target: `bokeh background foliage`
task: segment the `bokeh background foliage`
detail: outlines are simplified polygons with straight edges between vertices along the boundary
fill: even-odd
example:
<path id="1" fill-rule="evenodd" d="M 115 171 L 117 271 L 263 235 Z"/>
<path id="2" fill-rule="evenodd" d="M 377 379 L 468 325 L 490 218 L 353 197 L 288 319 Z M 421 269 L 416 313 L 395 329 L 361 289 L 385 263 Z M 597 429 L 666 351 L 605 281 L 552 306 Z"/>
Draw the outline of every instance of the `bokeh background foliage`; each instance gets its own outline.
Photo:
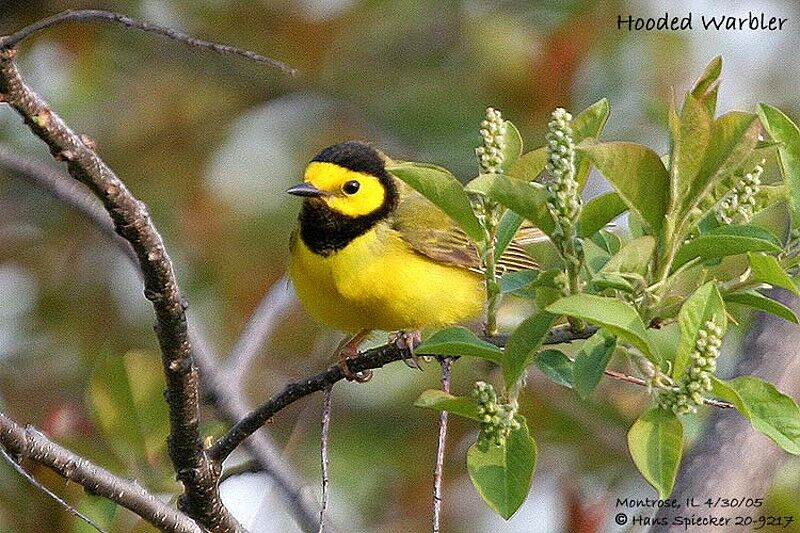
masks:
<path id="1" fill-rule="evenodd" d="M 206 54 L 149 36 L 102 25 L 68 25 L 37 36 L 20 50 L 20 63 L 29 81 L 72 126 L 96 139 L 102 155 L 149 207 L 170 248 L 186 297 L 220 354 L 226 352 L 262 294 L 284 273 L 288 237 L 297 207 L 282 191 L 300 178 L 304 163 L 325 145 L 352 138 L 369 140 L 396 157 L 441 164 L 465 179 L 473 174 L 477 126 L 487 105 L 497 106 L 519 128 L 529 147 L 542 145 L 548 114 L 556 105 L 579 110 L 605 96 L 613 109 L 603 139 L 634 140 L 666 152 L 666 110 L 673 86 L 679 95 L 714 54 L 723 54 L 726 64 L 718 111 L 753 109 L 757 101 L 771 102 L 797 120 L 800 108 L 796 93 L 798 32 L 763 33 L 735 32 L 633 33 L 616 30 L 616 15 L 659 16 L 664 9 L 656 2 L 456 2 L 324 0 L 159 2 L 153 0 L 124 2 L 0 1 L 0 32 L 5 33 L 65 8 L 100 7 L 175 27 L 199 36 L 249 48 L 297 66 L 301 74 L 293 79 L 255 64 Z M 176 489 L 165 453 L 166 412 L 151 313 L 133 271 L 114 247 L 80 217 L 13 176 L 0 173 L 0 400 L 4 409 L 107 467 L 170 493 Z M 539 446 L 537 477 L 527 502 L 507 524 L 484 507 L 468 480 L 462 457 L 475 437 L 473 425 L 452 419 L 445 478 L 446 531 L 613 531 L 608 510 L 616 498 L 650 493 L 626 454 L 625 431 L 646 400 L 640 391 L 606 382 L 588 402 L 538 376 L 532 376 L 520 404 Z M 411 406 L 419 392 L 435 385 L 438 372 L 432 365 L 423 374 L 391 366 L 364 387 L 341 387 L 335 395 L 332 451 L 332 517 L 355 531 L 407 532 L 427 530 L 436 415 Z M 286 381 L 322 368 L 336 339 L 293 306 L 247 379 L 250 398 L 260 400 Z M 87 530 L 5 468 L 0 469 L 0 531 L 82 531 Z M 269 427 L 290 462 L 312 482 L 318 478 L 318 401 L 311 398 L 284 411 Z M 226 484 L 225 495 L 254 532 L 293 530 L 264 475 L 241 475 Z M 43 472 L 36 473 L 111 531 L 147 531 L 131 515 Z M 38 160 L 48 160 L 46 151 L 9 110 L 0 110 L 0 141 Z M 793 494 L 800 490 L 800 467 L 785 467 L 773 485 L 771 508 L 800 516 Z M 454 387 L 463 390 L 488 371 L 479 361 L 457 363 Z M 761 9 L 796 19 L 800 12 L 793 2 L 733 4 L 726 10 Z M 715 12 L 713 2 L 676 2 L 671 11 Z M 221 430 L 212 410 L 207 409 L 207 433 Z M 600 191 L 605 186 L 593 176 L 588 190 Z M 516 312 L 512 303 L 503 316 L 510 321 Z"/>

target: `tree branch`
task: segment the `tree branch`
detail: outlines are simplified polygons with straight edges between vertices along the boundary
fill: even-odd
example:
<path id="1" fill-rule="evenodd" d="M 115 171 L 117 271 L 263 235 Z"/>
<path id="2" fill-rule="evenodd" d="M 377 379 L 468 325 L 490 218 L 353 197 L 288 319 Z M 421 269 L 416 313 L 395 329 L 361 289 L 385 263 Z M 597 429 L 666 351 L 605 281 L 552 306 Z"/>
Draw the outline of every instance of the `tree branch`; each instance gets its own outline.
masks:
<path id="1" fill-rule="evenodd" d="M 231 46 L 199 39 L 174 29 L 133 19 L 125 15 L 108 11 L 98 10 L 68 10 L 38 21 L 18 31 L 6 36 L 0 36 L 0 48 L 5 49 L 14 48 L 25 39 L 38 32 L 66 22 L 105 21 L 119 24 L 127 28 L 156 34 L 180 42 L 189 46 L 210 50 L 223 55 L 233 55 L 269 65 L 293 76 L 298 73 L 295 69 L 281 62 L 250 51 Z"/>
<path id="2" fill-rule="evenodd" d="M 56 199 L 81 213 L 118 247 L 140 272 L 138 259 L 129 243 L 117 234 L 110 217 L 96 198 L 85 187 L 47 164 L 24 160 L 9 147 L 0 144 L 0 165 L 12 170 Z M 317 503 L 310 492 L 305 489 L 305 483 L 289 464 L 281 459 L 281 455 L 264 427 L 245 443 L 246 448 L 261 469 L 273 479 L 274 486 L 286 503 L 287 509 L 304 532 L 315 532 L 317 527 Z M 232 426 L 247 415 L 252 409 L 245 400 L 240 389 L 236 388 L 223 372 L 210 342 L 194 324 L 190 315 L 189 330 L 195 362 L 202 377 L 201 386 L 204 397 L 211 404 L 215 406 L 221 419 Z M 233 350 L 229 360 L 251 360 L 253 355 L 263 348 L 265 319 L 272 320 L 267 312 L 255 311 L 241 335 L 249 341 L 237 341 L 240 350 Z M 264 309 L 264 303 L 269 297 L 265 296 L 257 309 Z M 332 529 L 329 524 L 326 529 L 332 533 Z"/>
<path id="3" fill-rule="evenodd" d="M 49 468 L 65 478 L 82 486 L 88 491 L 111 500 L 133 512 L 160 530 L 173 533 L 202 533 L 201 528 L 190 518 L 157 499 L 146 491 L 135 482 L 120 478 L 106 470 L 93 464 L 70 451 L 51 441 L 39 431 L 30 426 L 23 427 L 4 414 L 0 412 L 0 444 L 12 454 L 29 459 Z"/>
<path id="4" fill-rule="evenodd" d="M 161 349 L 167 388 L 166 397 L 169 408 L 170 427 L 169 452 L 179 480 L 183 483 L 185 491 L 181 501 L 182 507 L 211 531 L 239 531 L 239 526 L 221 502 L 217 485 L 219 471 L 205 454 L 199 430 L 199 399 L 197 371 L 193 362 L 185 312 L 186 305 L 182 299 L 169 256 L 144 204 L 133 196 L 124 184 L 97 154 L 35 93 L 25 84 L 14 62 L 15 49 L 0 49 L 0 94 L 21 116 L 32 132 L 48 145 L 55 158 L 67 162 L 68 170 L 73 177 L 86 185 L 101 201 L 113 220 L 116 231 L 130 243 L 139 261 L 144 280 L 146 298 L 152 302 L 156 315 L 156 331 Z"/>
<path id="5" fill-rule="evenodd" d="M 259 406 L 242 419 L 208 449 L 208 454 L 212 459 L 221 463 L 243 442 L 278 412 L 303 397 L 331 386 L 345 377 L 339 363 L 316 375 L 286 385 L 283 390 Z M 394 344 L 387 344 L 363 352 L 354 358 L 347 360 L 347 365 L 353 373 L 382 367 L 387 364 L 407 357 L 407 353 Z M 543 344 L 559 344 L 590 337 L 596 329 L 587 328 L 577 334 L 565 327 L 556 327 L 551 331 Z"/>
<path id="6" fill-rule="evenodd" d="M 18 473 L 34 487 L 42 492 L 55 501 L 69 513 L 86 523 L 100 533 L 107 533 L 96 523 L 90 518 L 82 513 L 40 482 L 33 476 L 14 458 L 9 455 L 5 448 L 0 447 L 0 456 Z"/>

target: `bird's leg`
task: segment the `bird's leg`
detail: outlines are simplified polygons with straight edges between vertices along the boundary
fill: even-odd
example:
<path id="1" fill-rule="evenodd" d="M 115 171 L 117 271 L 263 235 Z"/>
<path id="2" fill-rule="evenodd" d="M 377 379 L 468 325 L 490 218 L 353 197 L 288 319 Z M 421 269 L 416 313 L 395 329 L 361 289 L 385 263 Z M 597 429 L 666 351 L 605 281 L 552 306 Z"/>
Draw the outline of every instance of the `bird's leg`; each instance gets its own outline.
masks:
<path id="1" fill-rule="evenodd" d="M 347 360 L 354 358 L 358 355 L 358 347 L 370 333 L 370 330 L 364 329 L 355 334 L 353 337 L 343 340 L 338 349 L 338 362 L 343 374 L 348 381 L 355 381 L 360 383 L 364 383 L 368 381 L 372 378 L 372 370 L 365 370 L 361 372 L 354 372 L 348 367 Z"/>
<path id="2" fill-rule="evenodd" d="M 422 338 L 420 330 L 409 331 L 411 332 L 402 331 L 394 332 L 389 334 L 389 342 L 398 347 L 403 353 L 402 361 L 410 368 L 422 370 L 419 358 L 415 353 L 415 349 L 421 342 Z M 405 354 L 410 356 L 411 362 L 410 364 Z"/>

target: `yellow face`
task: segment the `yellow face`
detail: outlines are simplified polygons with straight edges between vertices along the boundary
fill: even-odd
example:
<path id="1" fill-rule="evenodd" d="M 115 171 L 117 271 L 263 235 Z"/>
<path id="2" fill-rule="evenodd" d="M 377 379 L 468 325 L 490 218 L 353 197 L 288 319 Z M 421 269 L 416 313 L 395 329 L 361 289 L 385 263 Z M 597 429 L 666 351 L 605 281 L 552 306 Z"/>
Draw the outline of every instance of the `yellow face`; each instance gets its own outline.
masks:
<path id="1" fill-rule="evenodd" d="M 309 163 L 305 172 L 304 181 L 327 194 L 320 196 L 319 200 L 325 202 L 332 210 L 350 217 L 357 217 L 367 215 L 381 208 L 386 198 L 386 189 L 377 177 L 365 173 L 353 171 L 342 167 L 334 163 L 317 161 Z"/>

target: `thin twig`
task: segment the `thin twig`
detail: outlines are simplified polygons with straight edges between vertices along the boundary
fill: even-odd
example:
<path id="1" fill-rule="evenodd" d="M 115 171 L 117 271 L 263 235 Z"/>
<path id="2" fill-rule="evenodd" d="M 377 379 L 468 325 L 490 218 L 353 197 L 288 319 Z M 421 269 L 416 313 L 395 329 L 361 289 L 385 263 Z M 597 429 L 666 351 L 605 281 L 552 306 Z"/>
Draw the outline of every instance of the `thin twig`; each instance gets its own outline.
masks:
<path id="1" fill-rule="evenodd" d="M 442 498 L 442 485 L 446 438 L 447 434 L 448 411 L 442 409 L 439 414 L 438 425 L 438 434 L 434 475 L 433 500 L 432 526 L 433 533 L 440 533 Z M 441 368 L 441 386 L 443 391 L 448 393 L 450 392 L 451 370 L 453 361 L 453 357 L 445 357 L 440 360 Z"/>
<path id="2" fill-rule="evenodd" d="M 323 390 L 344 378 L 341 365 L 337 364 L 320 373 L 288 384 L 278 393 L 249 413 L 220 438 L 207 450 L 210 457 L 221 463 L 243 442 L 278 412 L 287 406 L 306 396 Z M 346 362 L 352 372 L 357 373 L 365 370 L 378 368 L 408 356 L 406 351 L 391 343 L 367 350 Z M 565 327 L 555 327 L 551 331 L 543 344 L 559 344 L 589 337 L 591 332 L 587 329 L 576 334 Z"/>
<path id="3" fill-rule="evenodd" d="M 625 374 L 624 373 L 612 370 L 605 370 L 604 374 L 615 379 L 644 387 L 650 387 L 650 384 L 644 379 L 638 377 Z M 704 398 L 704 403 L 710 406 L 727 409 L 736 407 L 728 402 L 709 398 Z"/>
<path id="4" fill-rule="evenodd" d="M 283 276 L 274 283 L 261 300 L 242 331 L 225 363 L 224 370 L 227 379 L 236 387 L 240 387 L 254 361 L 278 326 L 279 322 L 291 309 L 296 301 L 293 291 L 289 289 L 287 276 Z"/>
<path id="5" fill-rule="evenodd" d="M 0 144 L 0 165 L 14 171 L 14 176 L 21 177 L 82 214 L 104 235 L 117 245 L 141 275 L 138 260 L 129 243 L 116 233 L 112 220 L 99 201 L 85 186 L 49 165 L 24 159 L 11 148 Z M 264 427 L 244 444 L 261 470 L 271 477 L 278 492 L 286 503 L 287 508 L 304 532 L 314 533 L 317 526 L 317 503 L 301 478 L 282 457 L 280 453 Z M 240 389 L 233 386 L 219 367 L 211 343 L 197 326 L 196 321 L 190 315 L 189 333 L 194 351 L 195 361 L 203 378 L 201 385 L 205 396 L 209 402 L 217 407 L 219 416 L 231 426 L 246 416 L 252 409 L 245 400 Z M 251 319 L 248 324 L 256 322 Z"/>
<path id="6" fill-rule="evenodd" d="M 324 533 L 325 529 L 325 513 L 327 508 L 328 502 L 329 470 L 329 451 L 330 427 L 332 404 L 332 387 L 328 387 L 323 392 L 324 399 L 323 404 L 321 435 L 321 463 L 322 491 L 318 533 Z"/>
<path id="7" fill-rule="evenodd" d="M 35 33 L 62 23 L 73 21 L 105 21 L 120 24 L 128 28 L 156 34 L 180 42 L 189 46 L 209 50 L 225 55 L 233 55 L 269 65 L 293 76 L 297 73 L 295 69 L 281 62 L 250 51 L 227 45 L 217 43 L 196 38 L 174 29 L 150 23 L 135 20 L 123 14 L 101 10 L 68 10 L 38 21 L 18 31 L 6 36 L 0 36 L 0 49 L 11 49 Z"/>
<path id="8" fill-rule="evenodd" d="M 99 230 L 108 238 L 117 245 L 120 249 L 138 269 L 138 259 L 129 242 L 122 238 L 116 231 L 108 213 L 94 195 L 81 183 L 71 178 L 56 167 L 45 163 L 23 158 L 13 148 L 0 143 L 0 165 L 22 176 L 58 201 L 81 212 Z"/>
<path id="9" fill-rule="evenodd" d="M 82 486 L 90 492 L 106 498 L 130 510 L 160 530 L 173 533 L 201 533 L 201 529 L 192 519 L 176 510 L 149 493 L 134 481 L 121 478 L 51 441 L 43 434 L 31 426 L 24 427 L 0 412 L 0 443 L 8 453 L 29 459 L 49 468 L 68 480 Z"/>
<path id="10" fill-rule="evenodd" d="M 89 517 L 79 511 L 41 483 L 35 478 L 7 453 L 5 449 L 0 446 L 0 456 L 18 473 L 24 478 L 34 487 L 55 501 L 69 513 L 88 524 L 100 533 L 107 533 L 100 526 Z"/>
<path id="11" fill-rule="evenodd" d="M 205 454 L 199 428 L 199 378 L 193 360 L 185 310 L 187 305 L 181 295 L 170 258 L 160 235 L 151 220 L 145 204 L 137 199 L 84 139 L 69 128 L 47 103 L 25 84 L 14 61 L 16 50 L 0 47 L 0 92 L 7 103 L 19 113 L 33 133 L 47 144 L 55 158 L 67 162 L 69 174 L 89 188 L 101 201 L 113 220 L 116 231 L 130 243 L 138 257 L 144 280 L 144 295 L 152 303 L 156 316 L 156 331 L 162 354 L 162 360 L 167 386 L 166 397 L 169 409 L 170 428 L 169 451 L 177 476 L 184 486 L 184 493 L 180 500 L 180 506 L 212 532 L 241 531 L 240 526 L 222 503 L 217 484 L 219 469 Z"/>

